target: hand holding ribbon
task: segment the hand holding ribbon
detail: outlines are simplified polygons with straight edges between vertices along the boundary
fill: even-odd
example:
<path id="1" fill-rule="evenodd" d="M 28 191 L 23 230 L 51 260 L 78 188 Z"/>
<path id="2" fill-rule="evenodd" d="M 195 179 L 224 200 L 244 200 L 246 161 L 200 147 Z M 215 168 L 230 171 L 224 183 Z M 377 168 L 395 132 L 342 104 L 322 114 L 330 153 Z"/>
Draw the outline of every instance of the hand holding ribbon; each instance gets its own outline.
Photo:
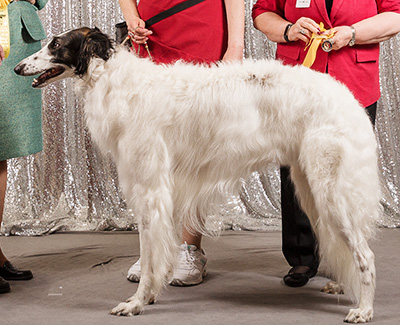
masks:
<path id="1" fill-rule="evenodd" d="M 323 34 L 326 30 L 323 23 L 321 21 L 320 26 L 320 31 L 323 33 L 319 34 L 313 33 L 310 39 L 305 48 L 305 51 L 308 47 L 308 51 L 305 58 L 303 62 L 303 66 L 310 67 L 312 66 L 316 58 L 316 54 L 319 46 L 323 40 L 331 39 L 335 34 L 335 32 L 334 28 L 330 29 L 329 34 Z"/>

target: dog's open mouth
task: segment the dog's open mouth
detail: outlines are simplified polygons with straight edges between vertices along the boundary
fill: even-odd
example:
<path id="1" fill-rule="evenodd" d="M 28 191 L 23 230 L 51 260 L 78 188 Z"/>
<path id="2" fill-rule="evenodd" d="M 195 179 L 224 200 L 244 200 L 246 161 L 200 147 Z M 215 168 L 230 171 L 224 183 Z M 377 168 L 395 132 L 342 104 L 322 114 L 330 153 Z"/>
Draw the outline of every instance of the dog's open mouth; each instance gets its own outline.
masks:
<path id="1" fill-rule="evenodd" d="M 47 70 L 38 77 L 34 79 L 33 78 L 32 87 L 36 88 L 38 87 L 48 80 L 55 77 L 60 75 L 61 74 L 65 71 L 65 68 L 58 66 L 59 67 L 52 68 L 48 70 Z"/>

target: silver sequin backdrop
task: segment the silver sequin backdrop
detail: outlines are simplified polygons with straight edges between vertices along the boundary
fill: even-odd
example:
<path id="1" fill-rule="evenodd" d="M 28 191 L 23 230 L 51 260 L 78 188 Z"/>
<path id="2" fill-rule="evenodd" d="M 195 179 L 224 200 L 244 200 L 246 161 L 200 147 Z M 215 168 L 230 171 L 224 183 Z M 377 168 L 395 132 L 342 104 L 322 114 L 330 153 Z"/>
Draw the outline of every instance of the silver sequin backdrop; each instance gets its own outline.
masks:
<path id="1" fill-rule="evenodd" d="M 94 230 L 131 229 L 135 227 L 135 218 L 127 208 L 118 184 L 116 171 L 110 158 L 102 156 L 92 142 L 86 129 L 80 103 L 73 91 L 73 80 L 66 80 L 47 87 L 43 92 L 43 125 L 44 151 L 33 156 L 15 159 L 9 161 L 9 175 L 3 229 L 6 234 L 19 234 L 32 235 L 48 233 L 60 230 L 89 231 Z M 383 204 L 386 209 L 380 223 L 386 227 L 400 227 L 400 204 L 399 199 L 400 179 L 400 38 L 398 37 L 383 43 L 381 47 L 381 79 L 382 97 L 379 102 L 376 130 L 379 143 L 379 152 L 384 191 Z M 239 196 L 227 194 L 226 204 L 222 206 L 220 215 L 214 217 L 210 227 L 241 229 L 280 229 L 280 186 L 277 166 L 266 166 L 266 170 L 255 173 L 248 179 L 243 181 L 243 189 Z M 112 36 L 115 32 L 114 25 L 123 20 L 117 0 L 84 0 L 80 1 L 62 0 L 50 0 L 40 15 L 49 38 L 65 30 L 84 26 L 97 27 Z M 246 4 L 245 58 L 274 58 L 275 45 L 252 27 L 251 10 L 255 0 L 248 0 Z"/>

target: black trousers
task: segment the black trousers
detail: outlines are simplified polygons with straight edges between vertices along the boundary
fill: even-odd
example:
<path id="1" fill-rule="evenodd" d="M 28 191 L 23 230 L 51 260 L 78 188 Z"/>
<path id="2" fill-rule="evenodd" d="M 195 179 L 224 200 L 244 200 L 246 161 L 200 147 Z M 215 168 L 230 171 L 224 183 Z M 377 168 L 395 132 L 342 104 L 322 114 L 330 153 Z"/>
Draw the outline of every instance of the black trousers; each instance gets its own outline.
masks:
<path id="1" fill-rule="evenodd" d="M 318 268 L 319 264 L 318 250 L 316 241 L 309 221 L 307 216 L 301 209 L 294 193 L 294 187 L 290 177 L 290 168 L 286 167 L 281 167 L 281 196 L 282 218 L 282 250 L 286 260 L 290 266 L 308 266 L 312 268 Z M 365 108 L 374 126 L 375 124 L 377 102 Z"/>

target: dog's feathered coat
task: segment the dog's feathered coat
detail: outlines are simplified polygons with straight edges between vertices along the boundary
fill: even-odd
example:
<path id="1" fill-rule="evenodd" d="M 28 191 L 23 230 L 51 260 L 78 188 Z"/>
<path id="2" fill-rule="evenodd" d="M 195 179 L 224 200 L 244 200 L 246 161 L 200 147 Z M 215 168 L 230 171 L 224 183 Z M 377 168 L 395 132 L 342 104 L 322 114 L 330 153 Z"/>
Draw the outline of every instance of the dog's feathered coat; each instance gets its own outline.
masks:
<path id="1" fill-rule="evenodd" d="M 157 296 L 174 264 L 178 245 L 178 234 L 182 223 L 193 229 L 204 232 L 203 221 L 212 211 L 213 203 L 218 202 L 220 193 L 237 190 L 240 177 L 245 177 L 272 162 L 291 166 L 291 173 L 301 205 L 308 215 L 319 242 L 319 252 L 335 279 L 344 283 L 346 290 L 354 293 L 359 301 L 359 308 L 350 310 L 345 320 L 351 322 L 365 322 L 372 319 L 375 282 L 374 256 L 367 243 L 374 231 L 374 224 L 380 213 L 380 189 L 378 175 L 375 137 L 368 116 L 346 87 L 327 75 L 318 73 L 303 67 L 287 67 L 275 61 L 267 61 L 221 64 L 210 67 L 186 64 L 181 62 L 169 65 L 156 65 L 120 49 L 115 52 L 103 41 L 103 45 L 96 44 L 100 31 L 84 28 L 66 33 L 55 39 L 60 45 L 54 49 L 51 44 L 18 65 L 15 70 L 20 74 L 31 75 L 51 68 L 66 69 L 57 78 L 73 73 L 77 62 L 51 62 L 58 48 L 69 50 L 67 38 L 74 39 L 83 37 L 82 45 L 72 51 L 67 57 L 81 57 L 85 43 L 95 42 L 92 52 L 85 54 L 90 58 L 79 68 L 80 80 L 77 85 L 84 93 L 87 124 L 94 140 L 104 151 L 110 151 L 118 169 L 119 180 L 129 205 L 137 216 L 140 234 L 142 277 L 136 294 L 113 309 L 112 314 L 127 315 L 140 313 L 145 305 Z M 34 84 L 40 86 L 49 83 L 44 77 Z M 111 56 L 108 60 L 103 54 L 111 51 Z"/>

